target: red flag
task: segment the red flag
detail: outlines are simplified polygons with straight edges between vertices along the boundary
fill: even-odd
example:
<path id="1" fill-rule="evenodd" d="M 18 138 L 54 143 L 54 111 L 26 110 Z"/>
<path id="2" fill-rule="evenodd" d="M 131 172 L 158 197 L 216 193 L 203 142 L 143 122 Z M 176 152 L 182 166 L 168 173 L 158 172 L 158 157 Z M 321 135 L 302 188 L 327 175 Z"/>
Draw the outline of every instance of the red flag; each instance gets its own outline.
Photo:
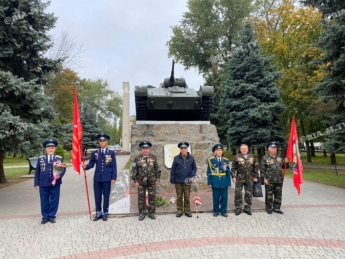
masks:
<path id="1" fill-rule="evenodd" d="M 78 105 L 78 103 L 75 89 L 73 89 L 74 99 L 74 103 L 73 124 L 73 129 L 72 150 L 72 163 L 75 171 L 77 171 L 80 175 L 81 156 L 82 148 L 82 128 L 80 120 Z"/>
<path id="2" fill-rule="evenodd" d="M 300 193 L 300 186 L 303 182 L 303 175 L 302 177 L 303 170 L 302 161 L 301 163 L 299 148 L 299 144 L 297 131 L 294 117 L 293 117 L 290 131 L 290 135 L 288 145 L 286 157 L 290 160 L 289 161 L 293 162 L 293 180 L 295 188 L 296 188 L 299 196 Z"/>

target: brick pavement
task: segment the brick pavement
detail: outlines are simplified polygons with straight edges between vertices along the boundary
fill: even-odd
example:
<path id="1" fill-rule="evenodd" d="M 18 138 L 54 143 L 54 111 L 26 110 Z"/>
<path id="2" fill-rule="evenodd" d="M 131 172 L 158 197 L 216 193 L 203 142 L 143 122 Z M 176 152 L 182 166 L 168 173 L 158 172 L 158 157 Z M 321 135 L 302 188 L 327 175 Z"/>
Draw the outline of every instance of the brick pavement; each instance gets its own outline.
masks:
<path id="1" fill-rule="evenodd" d="M 63 184 L 61 204 L 56 224 L 40 225 L 38 193 L 34 189 L 31 180 L 0 190 L 0 258 L 192 258 L 345 258 L 345 222 L 343 218 L 345 211 L 345 190 L 343 189 L 306 182 L 302 185 L 302 194 L 298 196 L 290 178 L 286 178 L 283 191 L 283 205 L 284 215 L 269 215 L 262 211 L 254 212 L 252 216 L 244 214 L 237 216 L 230 212 L 228 218 L 213 217 L 211 213 L 201 213 L 197 219 L 194 213 L 192 218 L 182 217 L 177 219 L 174 214 L 158 215 L 156 220 L 146 219 L 140 223 L 136 217 L 115 216 L 105 221 L 92 222 L 87 215 L 83 177 L 69 170 Z M 120 191 L 114 192 L 112 196 L 122 197 L 126 187 L 120 187 Z M 119 166 L 124 166 L 128 156 L 122 160 L 118 158 Z M 92 173 L 88 172 L 89 183 L 92 183 Z M 90 197 L 94 196 L 90 191 Z M 258 201 L 263 202 L 261 197 Z"/>

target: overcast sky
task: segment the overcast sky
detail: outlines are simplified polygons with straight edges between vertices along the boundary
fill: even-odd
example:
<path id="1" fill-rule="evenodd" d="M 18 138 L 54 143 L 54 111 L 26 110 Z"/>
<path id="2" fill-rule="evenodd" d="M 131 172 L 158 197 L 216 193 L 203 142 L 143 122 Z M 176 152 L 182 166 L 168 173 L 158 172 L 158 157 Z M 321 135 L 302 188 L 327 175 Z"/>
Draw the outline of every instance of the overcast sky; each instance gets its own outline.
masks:
<path id="1" fill-rule="evenodd" d="M 58 18 L 55 29 L 50 32 L 56 37 L 63 30 L 68 32 L 70 38 L 74 38 L 83 45 L 86 50 L 81 61 L 83 67 L 74 69 L 81 78 L 87 78 L 91 79 L 102 78 L 108 81 L 111 89 L 117 92 L 122 96 L 122 82 L 129 82 L 131 87 L 130 100 L 130 115 L 135 115 L 134 90 L 134 85 L 152 85 L 158 87 L 165 77 L 170 77 L 172 58 L 168 58 L 168 50 L 166 43 L 172 35 L 171 26 L 178 25 L 183 13 L 187 11 L 186 0 L 99 0 L 95 1 L 79 0 L 52 0 L 47 12 L 54 13 Z M 203 83 L 203 77 L 194 69 L 186 71 L 181 64 L 175 64 L 175 77 L 184 77 L 189 87 L 198 90 Z"/>

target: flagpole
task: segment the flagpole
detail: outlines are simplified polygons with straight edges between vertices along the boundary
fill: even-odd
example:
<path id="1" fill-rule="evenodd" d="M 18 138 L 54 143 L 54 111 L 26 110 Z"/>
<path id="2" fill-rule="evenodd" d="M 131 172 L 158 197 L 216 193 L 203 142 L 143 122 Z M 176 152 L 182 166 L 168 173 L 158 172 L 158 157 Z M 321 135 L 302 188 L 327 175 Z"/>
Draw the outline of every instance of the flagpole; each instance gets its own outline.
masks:
<path id="1" fill-rule="evenodd" d="M 91 214 L 90 201 L 89 197 L 88 184 L 86 175 L 86 171 L 83 167 L 84 177 L 85 183 L 86 193 L 88 206 L 88 210 L 90 218 L 91 221 Z M 81 156 L 82 160 L 82 164 L 84 164 L 84 149 L 82 147 L 82 143 L 81 146 L 80 150 L 82 150 L 82 154 Z"/>

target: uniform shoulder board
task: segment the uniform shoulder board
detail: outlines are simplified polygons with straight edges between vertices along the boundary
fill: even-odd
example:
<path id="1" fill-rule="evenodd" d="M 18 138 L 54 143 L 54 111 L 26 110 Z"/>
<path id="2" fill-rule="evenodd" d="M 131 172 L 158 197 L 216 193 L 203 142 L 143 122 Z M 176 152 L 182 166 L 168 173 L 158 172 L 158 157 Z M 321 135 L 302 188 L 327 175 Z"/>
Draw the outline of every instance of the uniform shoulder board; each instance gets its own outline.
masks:
<path id="1" fill-rule="evenodd" d="M 55 156 L 58 158 L 63 158 L 61 156 L 57 155 Z"/>
<path id="2" fill-rule="evenodd" d="M 39 156 L 39 158 L 44 158 L 45 156 L 46 155 L 43 155 Z"/>
<path id="3" fill-rule="evenodd" d="M 224 157 L 223 158 L 223 159 L 228 161 L 228 159 Z"/>
<path id="4" fill-rule="evenodd" d="M 207 159 L 210 160 L 214 158 L 214 156 L 213 156 L 209 158 Z"/>

